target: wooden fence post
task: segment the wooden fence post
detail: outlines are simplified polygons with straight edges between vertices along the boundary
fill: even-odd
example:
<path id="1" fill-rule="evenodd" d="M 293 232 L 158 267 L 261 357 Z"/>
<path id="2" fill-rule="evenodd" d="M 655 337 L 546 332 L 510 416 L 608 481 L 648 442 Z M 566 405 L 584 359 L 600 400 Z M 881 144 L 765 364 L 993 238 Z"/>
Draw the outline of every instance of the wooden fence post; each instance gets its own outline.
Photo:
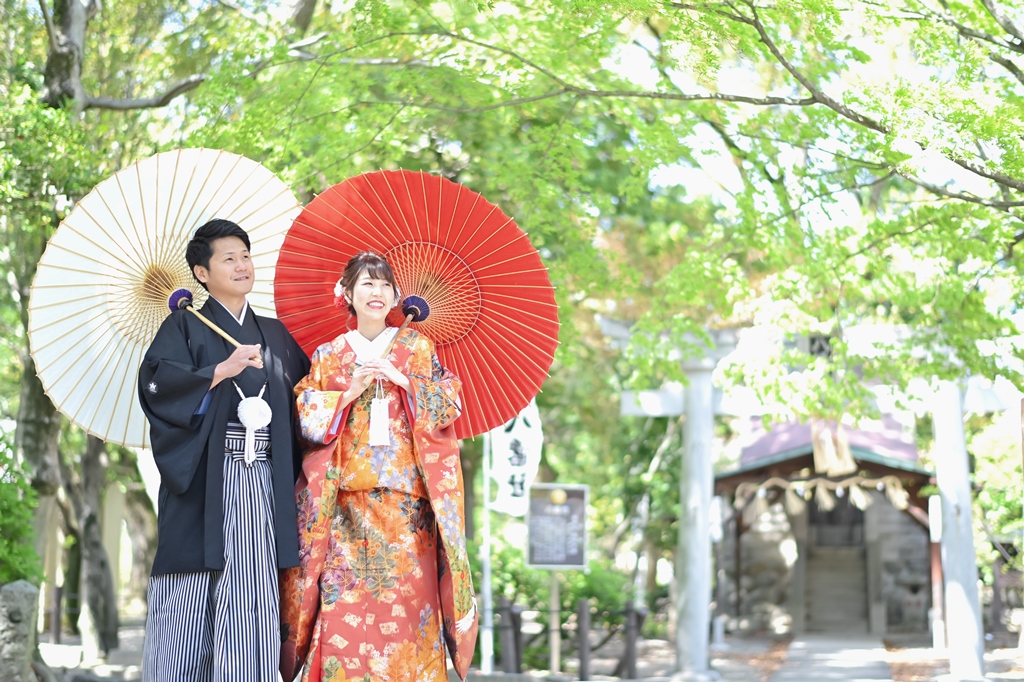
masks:
<path id="1" fill-rule="evenodd" d="M 590 676 L 590 659 L 591 655 L 590 642 L 590 631 L 591 627 L 590 616 L 590 600 L 585 598 L 579 600 L 578 605 L 577 628 L 578 632 L 579 668 L 579 677 L 581 681 L 589 680 Z"/>
<path id="2" fill-rule="evenodd" d="M 498 625 L 501 648 L 501 665 L 503 673 L 512 673 L 516 672 L 518 654 L 516 646 L 511 604 L 507 597 L 501 596 L 499 600 L 497 610 L 500 620 Z"/>
<path id="3" fill-rule="evenodd" d="M 63 586 L 54 586 L 53 591 L 53 603 L 51 607 L 50 618 L 50 641 L 54 644 L 60 644 L 61 640 L 62 618 L 62 610 L 61 606 L 63 597 Z"/>
<path id="4" fill-rule="evenodd" d="M 637 679 L 637 641 L 638 635 L 637 616 L 633 600 L 626 601 L 625 616 L 625 678 L 631 680 Z"/>

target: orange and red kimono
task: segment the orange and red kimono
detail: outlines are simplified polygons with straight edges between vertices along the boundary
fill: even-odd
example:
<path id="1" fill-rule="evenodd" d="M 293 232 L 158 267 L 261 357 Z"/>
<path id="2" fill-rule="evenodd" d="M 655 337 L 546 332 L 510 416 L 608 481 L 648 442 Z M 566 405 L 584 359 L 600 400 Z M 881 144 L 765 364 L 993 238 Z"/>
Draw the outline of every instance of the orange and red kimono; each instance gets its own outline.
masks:
<path id="1" fill-rule="evenodd" d="M 458 447 L 451 424 L 458 415 L 460 380 L 439 365 L 430 340 L 409 329 L 399 333 L 388 359 L 411 380 L 408 393 L 385 379 L 380 386 L 388 404 L 390 445 L 369 446 L 369 407 L 376 392 L 373 385 L 348 407 L 337 409 L 356 366 L 356 354 L 343 335 L 315 350 L 310 374 L 295 387 L 303 438 L 314 446 L 304 459 L 297 490 L 300 566 L 280 573 L 283 638 L 280 669 L 285 680 L 292 681 L 302 666 L 302 682 L 389 682 L 447 680 L 446 645 L 457 673 L 465 679 L 474 650 L 478 623 L 465 538 L 464 489 Z"/>

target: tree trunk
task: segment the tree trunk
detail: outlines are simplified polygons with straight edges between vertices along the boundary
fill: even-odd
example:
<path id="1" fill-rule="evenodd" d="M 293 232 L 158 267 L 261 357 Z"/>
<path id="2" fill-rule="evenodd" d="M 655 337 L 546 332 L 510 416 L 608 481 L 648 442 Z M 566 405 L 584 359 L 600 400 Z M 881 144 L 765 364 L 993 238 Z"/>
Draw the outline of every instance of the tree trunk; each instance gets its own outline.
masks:
<path id="1" fill-rule="evenodd" d="M 304 35 L 308 29 L 316 10 L 317 0 L 295 0 L 292 6 L 291 22 L 296 29 L 299 36 Z"/>
<path id="2" fill-rule="evenodd" d="M 157 546 L 157 519 L 150 499 L 145 490 L 129 490 L 126 499 L 127 508 L 126 521 L 131 540 L 133 561 L 131 575 L 129 581 L 130 600 L 139 600 L 143 605 L 147 604 L 147 595 L 148 581 Z"/>
<path id="3" fill-rule="evenodd" d="M 645 580 L 646 603 L 642 605 L 653 611 L 657 605 L 654 598 L 658 591 L 657 576 L 657 568 L 662 552 L 653 540 L 649 540 L 646 544 L 644 551 L 647 557 L 647 569 Z"/>
<path id="4" fill-rule="evenodd" d="M 102 542 L 101 523 L 101 498 L 105 486 L 106 454 L 104 441 L 89 435 L 81 466 L 82 471 L 81 488 L 78 495 L 73 495 L 79 524 L 82 556 L 81 591 L 79 623 L 86 660 L 105 659 L 110 650 L 118 646 L 118 612 L 117 595 L 114 589 L 108 556 Z"/>
<path id="5" fill-rule="evenodd" d="M 61 424 L 60 416 L 47 396 L 36 374 L 34 363 L 26 347 L 22 353 L 23 373 L 15 439 L 15 450 L 17 459 L 28 467 L 32 486 L 39 498 L 34 523 L 37 555 L 44 556 L 48 539 L 48 532 L 53 516 L 57 512 L 56 498 L 61 482 L 57 447 Z M 28 294 L 26 285 L 24 296 Z"/>
<path id="6" fill-rule="evenodd" d="M 36 678 L 32 670 L 31 663 L 36 644 L 35 618 L 38 589 L 26 581 L 20 580 L 0 587 L 0 678 L 6 682 L 35 682 Z"/>
<path id="7" fill-rule="evenodd" d="M 55 31 L 44 72 L 45 91 L 42 100 L 54 108 L 63 108 L 72 102 L 80 110 L 88 100 L 81 79 L 86 31 L 89 21 L 97 9 L 95 0 L 55 0 L 52 17 Z"/>
<path id="8" fill-rule="evenodd" d="M 61 627 L 67 626 L 69 632 L 76 636 L 80 634 L 78 626 L 78 615 L 81 611 L 81 570 L 82 566 L 81 549 L 81 543 L 77 527 L 65 530 L 66 538 L 70 539 L 65 552 L 64 581 L 63 585 L 65 602 L 62 617 Z M 74 519 L 68 519 L 69 524 Z"/>

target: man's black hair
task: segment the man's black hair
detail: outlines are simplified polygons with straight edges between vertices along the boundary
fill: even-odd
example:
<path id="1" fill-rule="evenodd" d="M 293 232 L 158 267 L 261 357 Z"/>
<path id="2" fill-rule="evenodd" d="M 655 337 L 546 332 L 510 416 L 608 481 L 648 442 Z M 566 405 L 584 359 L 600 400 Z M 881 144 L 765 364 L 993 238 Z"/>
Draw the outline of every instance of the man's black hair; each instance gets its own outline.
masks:
<path id="1" fill-rule="evenodd" d="M 237 223 L 224 219 L 212 219 L 197 229 L 187 246 L 185 255 L 190 271 L 203 288 L 207 289 L 206 284 L 198 280 L 195 274 L 195 266 L 200 265 L 208 270 L 213 253 L 212 242 L 225 237 L 237 237 L 243 241 L 247 250 L 251 247 L 248 235 Z"/>

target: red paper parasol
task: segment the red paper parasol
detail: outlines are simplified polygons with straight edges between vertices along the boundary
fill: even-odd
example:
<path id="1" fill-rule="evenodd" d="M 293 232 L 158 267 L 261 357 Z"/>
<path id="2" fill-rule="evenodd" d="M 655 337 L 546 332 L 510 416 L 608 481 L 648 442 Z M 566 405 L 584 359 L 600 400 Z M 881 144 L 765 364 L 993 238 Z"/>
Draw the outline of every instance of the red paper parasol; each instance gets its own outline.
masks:
<path id="1" fill-rule="evenodd" d="M 307 353 L 351 328 L 348 313 L 334 306 L 334 287 L 346 262 L 359 251 L 372 250 L 384 256 L 394 270 L 401 295 L 422 297 L 430 307 L 429 318 L 409 325 L 434 341 L 440 361 L 463 379 L 463 415 L 454 423 L 457 437 L 468 438 L 500 426 L 518 414 L 539 391 L 553 359 L 559 326 L 553 288 L 536 249 L 511 218 L 476 192 L 438 176 L 412 171 L 381 171 L 350 178 L 319 195 L 301 212 L 286 236 L 276 267 L 274 287 L 277 314 Z M 397 308 L 388 320 L 397 326 L 405 319 Z"/>

